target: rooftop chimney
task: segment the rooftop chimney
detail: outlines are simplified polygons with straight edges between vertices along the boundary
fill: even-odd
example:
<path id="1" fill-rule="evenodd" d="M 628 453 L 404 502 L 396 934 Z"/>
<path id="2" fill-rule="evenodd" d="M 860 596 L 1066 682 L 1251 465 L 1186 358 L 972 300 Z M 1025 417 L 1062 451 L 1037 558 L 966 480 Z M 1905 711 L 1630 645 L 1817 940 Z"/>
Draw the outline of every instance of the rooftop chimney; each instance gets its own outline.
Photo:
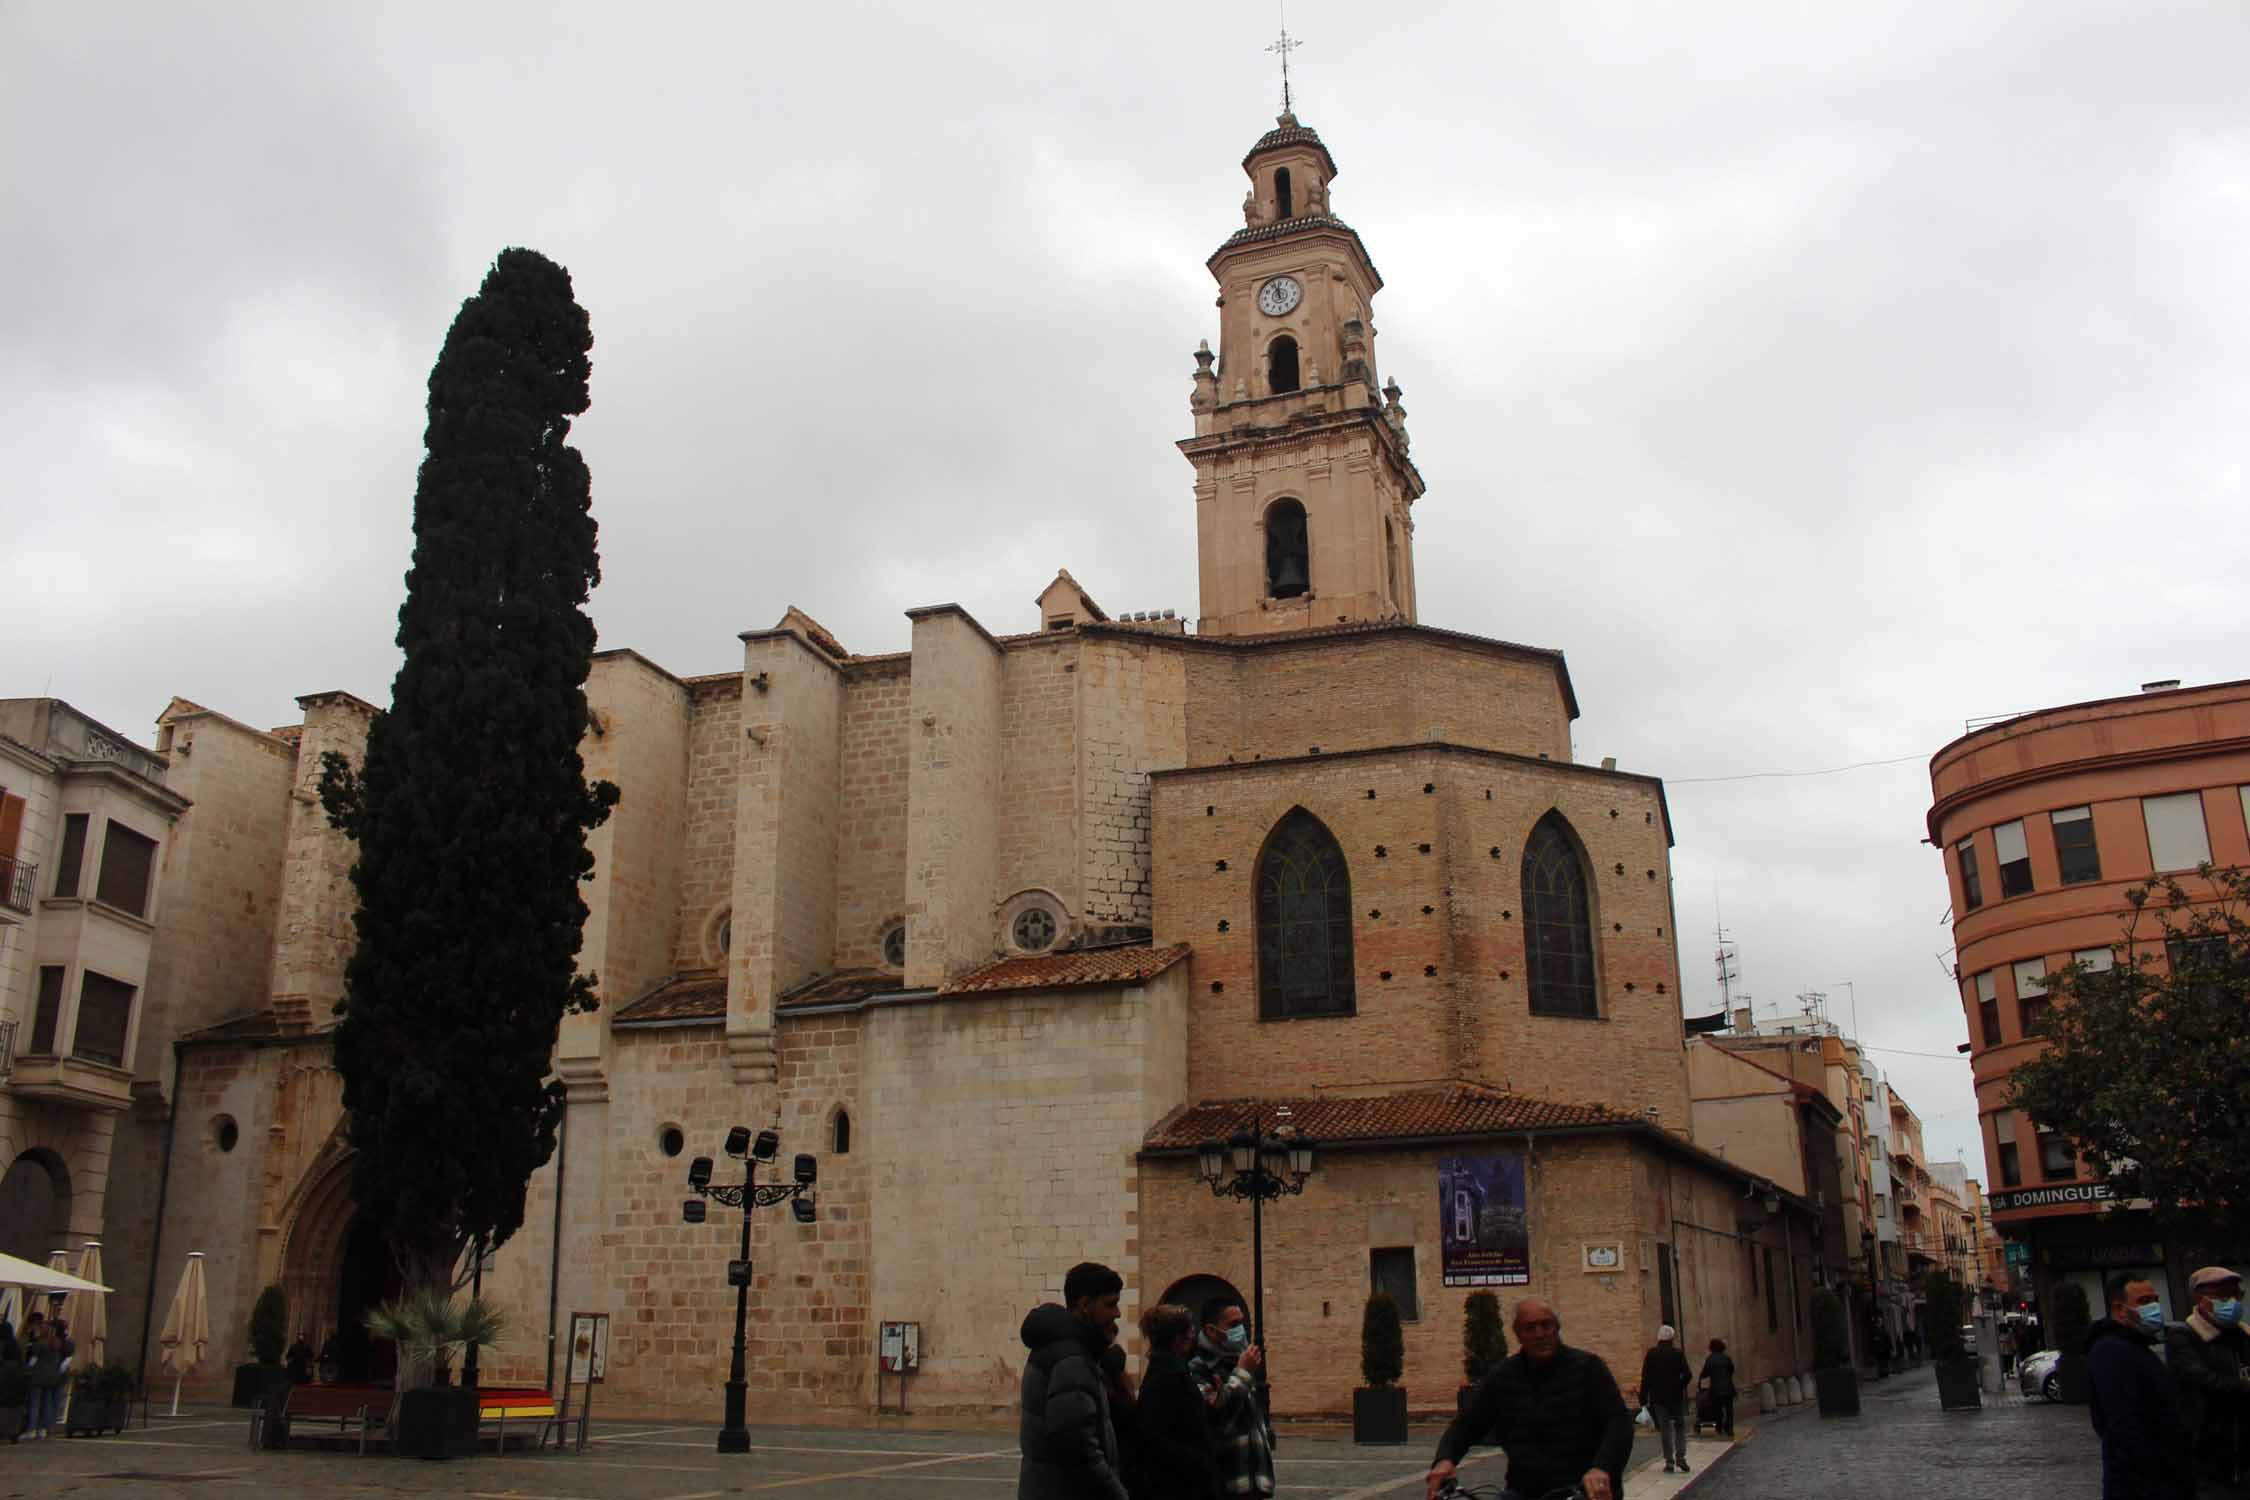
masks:
<path id="1" fill-rule="evenodd" d="M 1733 1013 L 1733 1029 L 1738 1035 L 1755 1035 L 1755 1030 L 1751 1009 L 1747 1007 L 1737 1007 Z"/>
<path id="2" fill-rule="evenodd" d="M 2139 690 L 2144 693 L 2157 692 L 2176 689 L 2181 686 L 2181 679 L 2162 679 L 2142 683 Z"/>

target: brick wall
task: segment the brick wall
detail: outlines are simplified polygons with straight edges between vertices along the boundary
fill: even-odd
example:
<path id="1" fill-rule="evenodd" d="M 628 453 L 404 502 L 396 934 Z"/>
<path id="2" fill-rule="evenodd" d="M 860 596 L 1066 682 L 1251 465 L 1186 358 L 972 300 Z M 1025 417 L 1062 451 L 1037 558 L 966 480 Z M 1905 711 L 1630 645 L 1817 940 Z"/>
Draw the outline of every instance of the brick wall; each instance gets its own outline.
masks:
<path id="1" fill-rule="evenodd" d="M 1082 680 L 1092 663 L 1082 663 L 1077 637 L 1059 632 L 1014 645 L 1003 655 L 1002 668 L 995 904 L 1026 889 L 1039 888 L 1056 895 L 1072 917 L 1087 910 L 1080 878 L 1081 823 L 1079 743 L 1082 691 L 1091 699 L 1100 689 Z"/>
<path id="2" fill-rule="evenodd" d="M 711 925 L 733 900 L 737 802 L 743 750 L 742 684 L 738 676 L 690 683 L 691 710 L 687 738 L 688 765 L 680 864 L 679 918 L 673 960 L 674 969 L 717 967 L 722 960 L 709 943 Z"/>
<path id="3" fill-rule="evenodd" d="M 322 756 L 333 751 L 356 767 L 364 764 L 368 730 L 376 710 L 344 692 L 300 697 L 304 716 L 287 816 L 280 899 L 271 970 L 272 1006 L 286 1026 L 317 1029 L 333 1024 L 333 1007 L 343 994 L 343 967 L 357 943 L 352 918 L 357 902 L 348 877 L 356 856 L 350 839 L 331 825 L 319 797 Z"/>
<path id="4" fill-rule="evenodd" d="M 1152 920 L 1150 772 L 1183 765 L 1186 751 L 1186 674 L 1183 653 L 1160 640 L 1144 641 L 1091 637 L 1080 658 L 1080 755 L 1083 809 L 1078 853 L 1087 922 L 1147 926 Z"/>
<path id="5" fill-rule="evenodd" d="M 988 959 L 995 950 L 993 904 L 998 872 L 998 800 L 1001 776 L 1002 652 L 963 612 L 947 607 L 914 615 L 906 909 L 909 925 L 906 983 L 914 987 L 933 985 Z"/>
<path id="6" fill-rule="evenodd" d="M 839 743 L 841 763 L 838 795 L 834 966 L 867 967 L 881 963 L 881 937 L 888 927 L 903 918 L 907 837 L 907 804 L 912 688 L 910 664 L 903 658 L 848 673 Z"/>

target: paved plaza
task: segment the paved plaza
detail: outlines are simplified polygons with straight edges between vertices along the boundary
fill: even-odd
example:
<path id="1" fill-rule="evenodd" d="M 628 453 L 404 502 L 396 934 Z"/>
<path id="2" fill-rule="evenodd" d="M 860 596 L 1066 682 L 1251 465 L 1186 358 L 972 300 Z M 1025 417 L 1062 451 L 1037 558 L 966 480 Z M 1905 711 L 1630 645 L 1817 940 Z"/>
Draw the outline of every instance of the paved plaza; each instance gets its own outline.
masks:
<path id="1" fill-rule="evenodd" d="M 253 1452 L 247 1448 L 245 1414 L 222 1408 L 202 1408 L 115 1436 L 0 1447 L 0 1500 L 262 1500 L 274 1494 L 376 1500 L 389 1496 L 444 1496 L 451 1500 L 722 1500 L 726 1496 L 800 1492 L 879 1500 L 919 1494 L 958 1500 L 1006 1500 L 1014 1494 L 1017 1459 L 1012 1428 L 946 1432 L 903 1423 L 879 1427 L 756 1426 L 750 1456 L 718 1456 L 712 1425 L 597 1420 L 586 1454 L 519 1453 L 438 1464 L 317 1451 Z M 1693 1472 L 1663 1475 L 1653 1436 L 1641 1434 L 1626 1487 L 1632 1500 L 1816 1500 L 1902 1495 L 1931 1500 L 2066 1500 L 2098 1494 L 2098 1459 L 2084 1409 L 2014 1402 L 1969 1415 L 1939 1411 L 1933 1375 L 1926 1368 L 1863 1387 L 1864 1412 L 1858 1419 L 1823 1421 L 1807 1408 L 1744 1422 L 1745 1438 L 1733 1446 L 1705 1437 L 1693 1443 Z M 1368 1500 L 1416 1496 L 1438 1430 L 1430 1427 L 1403 1449 L 1358 1448 L 1338 1429 L 1283 1432 L 1278 1464 L 1281 1493 L 1291 1500 Z M 1463 1474 L 1471 1483 L 1498 1484 L 1502 1466 L 1497 1454 L 1480 1449 Z"/>

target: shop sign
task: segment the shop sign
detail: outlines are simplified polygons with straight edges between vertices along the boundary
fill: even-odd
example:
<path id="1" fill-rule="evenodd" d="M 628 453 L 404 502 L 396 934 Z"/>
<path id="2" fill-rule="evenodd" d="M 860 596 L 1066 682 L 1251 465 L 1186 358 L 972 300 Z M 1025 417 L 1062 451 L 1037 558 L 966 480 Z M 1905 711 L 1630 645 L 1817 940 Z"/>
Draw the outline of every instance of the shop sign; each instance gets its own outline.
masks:
<path id="1" fill-rule="evenodd" d="M 2155 1242 L 2126 1242 L 2111 1244 L 2071 1244 L 2046 1246 L 2046 1261 L 2050 1268 L 2059 1271 L 2124 1269 L 2164 1264 L 2163 1248 Z"/>
<path id="2" fill-rule="evenodd" d="M 2110 1202 L 2115 1196 L 2107 1182 L 2093 1182 L 1999 1191 L 1989 1195 L 1990 1206 L 1997 1212 L 2028 1208 Z"/>

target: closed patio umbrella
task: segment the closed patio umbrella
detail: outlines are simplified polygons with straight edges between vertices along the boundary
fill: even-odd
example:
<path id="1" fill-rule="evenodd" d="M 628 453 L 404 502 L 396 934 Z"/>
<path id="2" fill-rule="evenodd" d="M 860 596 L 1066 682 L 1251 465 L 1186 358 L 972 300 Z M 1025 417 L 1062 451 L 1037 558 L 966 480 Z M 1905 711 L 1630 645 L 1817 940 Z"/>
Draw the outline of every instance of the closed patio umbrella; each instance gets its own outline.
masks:
<path id="1" fill-rule="evenodd" d="M 191 1252 L 161 1333 L 162 1367 L 176 1374 L 170 1414 L 177 1417 L 180 1386 L 186 1374 L 195 1371 L 203 1361 L 209 1339 L 209 1321 L 202 1252 Z"/>
<path id="2" fill-rule="evenodd" d="M 73 1377 L 79 1366 L 77 1354 L 73 1353 L 66 1359 L 64 1383 L 62 1387 L 57 1417 L 66 1429 L 76 1383 Z M 72 1341 L 75 1345 L 75 1303 L 79 1293 L 74 1289 L 59 1296 L 53 1314 L 69 1327 Z M 49 1252 L 48 1265 L 50 1272 L 60 1276 L 74 1276 L 68 1249 L 59 1248 Z"/>
<path id="3" fill-rule="evenodd" d="M 89 1368 L 106 1362 L 107 1317 L 105 1295 L 98 1290 L 72 1293 L 68 1305 L 72 1310 L 68 1317 L 84 1363 Z M 102 1280 L 102 1256 L 100 1242 L 88 1241 L 82 1250 L 77 1273 L 81 1279 L 99 1286 Z"/>

